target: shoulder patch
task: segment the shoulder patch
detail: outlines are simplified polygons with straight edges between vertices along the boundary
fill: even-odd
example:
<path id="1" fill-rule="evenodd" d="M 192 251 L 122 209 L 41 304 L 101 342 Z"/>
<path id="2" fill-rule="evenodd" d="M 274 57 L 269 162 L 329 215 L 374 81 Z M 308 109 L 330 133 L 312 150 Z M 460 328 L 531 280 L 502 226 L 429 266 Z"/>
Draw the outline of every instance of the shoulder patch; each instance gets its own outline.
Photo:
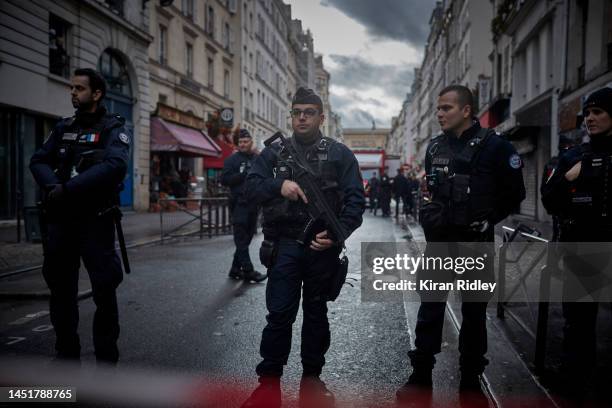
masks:
<path id="1" fill-rule="evenodd" d="M 120 141 L 125 144 L 128 145 L 130 144 L 130 141 L 128 135 L 124 133 L 120 133 L 119 136 L 118 135 Z"/>
<path id="2" fill-rule="evenodd" d="M 511 168 L 516 169 L 517 169 L 521 168 L 522 164 L 522 160 L 518 154 L 516 153 L 512 154 L 509 159 L 509 164 Z"/>

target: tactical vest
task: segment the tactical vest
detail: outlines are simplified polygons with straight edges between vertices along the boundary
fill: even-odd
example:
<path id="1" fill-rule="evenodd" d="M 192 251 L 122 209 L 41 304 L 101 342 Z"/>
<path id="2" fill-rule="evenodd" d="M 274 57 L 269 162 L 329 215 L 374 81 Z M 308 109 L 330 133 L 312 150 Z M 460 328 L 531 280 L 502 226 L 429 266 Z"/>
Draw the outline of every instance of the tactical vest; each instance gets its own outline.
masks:
<path id="1" fill-rule="evenodd" d="M 582 145 L 582 158 L 581 173 L 576 183 L 572 183 L 570 189 L 570 202 L 568 211 L 562 215 L 562 218 L 576 221 L 585 220 L 595 221 L 598 224 L 590 226 L 601 225 L 612 226 L 612 209 L 611 190 L 612 152 L 594 152 L 589 144 Z"/>
<path id="2" fill-rule="evenodd" d="M 57 149 L 55 153 L 57 158 L 57 174 L 62 183 L 84 172 L 94 165 L 102 162 L 104 158 L 107 139 L 114 128 L 123 126 L 125 120 L 118 115 L 106 114 L 96 123 L 89 127 L 82 127 L 74 117 L 65 119 L 60 133 L 54 135 L 57 139 Z M 118 201 L 118 194 L 124 186 L 119 184 L 114 191 L 99 191 L 98 197 L 91 197 L 98 199 L 102 196 L 112 196 L 112 201 Z"/>
<path id="3" fill-rule="evenodd" d="M 452 151 L 446 135 L 440 137 L 440 140 L 431 145 L 429 152 L 431 159 L 431 173 L 427 175 L 428 190 L 432 193 L 432 200 L 442 203 L 447 209 L 447 222 L 453 226 L 464 227 L 475 221 L 482 221 L 494 206 L 494 172 L 476 172 L 476 165 L 480 151 L 488 139 L 490 130 L 483 128 L 468 141 L 463 149 L 457 154 Z"/>
<path id="4" fill-rule="evenodd" d="M 302 229 L 310 219 L 306 206 L 301 199 L 293 201 L 280 197 L 270 201 L 263 207 L 264 225 L 264 233 L 268 235 L 292 237 L 297 236 Z M 308 163 L 320 182 L 319 185 L 330 207 L 339 215 L 342 205 L 342 193 L 338 187 L 338 176 L 333 162 L 329 160 L 329 149 L 335 141 L 323 136 L 320 141 L 302 151 Z M 273 169 L 273 178 L 295 181 L 293 175 L 294 160 L 289 154 L 288 150 L 281 145 L 278 154 L 278 160 Z M 304 149 L 299 144 L 295 143 L 297 149 Z M 324 226 L 320 226 L 323 231 Z"/>

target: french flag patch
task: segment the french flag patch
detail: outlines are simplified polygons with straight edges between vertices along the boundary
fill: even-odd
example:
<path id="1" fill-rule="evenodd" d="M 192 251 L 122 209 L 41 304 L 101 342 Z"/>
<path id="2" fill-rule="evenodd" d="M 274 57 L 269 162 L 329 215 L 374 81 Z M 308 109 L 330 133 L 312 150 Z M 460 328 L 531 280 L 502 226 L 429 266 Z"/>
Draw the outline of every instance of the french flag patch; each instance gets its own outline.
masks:
<path id="1" fill-rule="evenodd" d="M 98 142 L 99 138 L 99 133 L 89 133 L 91 134 L 86 134 L 84 138 L 83 139 L 87 142 L 91 143 L 95 143 Z"/>

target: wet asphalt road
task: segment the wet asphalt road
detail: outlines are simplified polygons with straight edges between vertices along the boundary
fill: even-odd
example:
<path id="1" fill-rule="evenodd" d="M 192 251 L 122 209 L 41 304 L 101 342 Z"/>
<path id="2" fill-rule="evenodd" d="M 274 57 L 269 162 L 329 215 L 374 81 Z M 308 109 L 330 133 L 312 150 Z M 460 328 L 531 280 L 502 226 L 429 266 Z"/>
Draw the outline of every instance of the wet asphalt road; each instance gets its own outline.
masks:
<path id="1" fill-rule="evenodd" d="M 230 236 L 211 239 L 195 240 L 139 248 L 130 251 L 132 274 L 125 278 L 118 291 L 121 327 L 120 347 L 121 355 L 118 370 L 140 368 L 151 370 L 153 376 L 157 373 L 179 373 L 213 380 L 227 385 L 236 391 L 227 396 L 227 406 L 237 406 L 257 384 L 254 369 L 259 360 L 258 348 L 262 329 L 265 324 L 265 284 L 247 284 L 227 279 L 227 274 L 233 252 L 233 243 Z M 332 340 L 322 378 L 335 393 L 340 406 L 395 407 L 395 391 L 406 380 L 409 373 L 408 352 L 418 304 L 396 302 L 368 303 L 360 301 L 360 241 L 396 241 L 405 234 L 392 220 L 366 215 L 364 225 L 347 241 L 347 251 L 350 261 L 349 276 L 355 287 L 345 286 L 338 300 L 328 305 Z M 3 315 L 0 330 L 0 356 L 36 356 L 48 358 L 53 355 L 53 337 L 45 301 L 24 300 L 0 305 Z M 445 325 L 443 353 L 439 356 L 434 378 L 435 390 L 433 406 L 458 406 L 458 369 L 457 332 L 448 320 Z M 301 369 L 299 354 L 301 318 L 299 315 L 294 327 L 292 353 L 282 381 L 286 406 L 295 406 Z M 83 369 L 93 368 L 94 364 L 91 325 L 95 308 L 90 297 L 80 302 L 82 357 Z M 251 247 L 251 256 L 257 266 L 258 248 L 263 237 L 259 232 Z M 503 349 L 504 345 L 493 345 L 493 349 Z"/>

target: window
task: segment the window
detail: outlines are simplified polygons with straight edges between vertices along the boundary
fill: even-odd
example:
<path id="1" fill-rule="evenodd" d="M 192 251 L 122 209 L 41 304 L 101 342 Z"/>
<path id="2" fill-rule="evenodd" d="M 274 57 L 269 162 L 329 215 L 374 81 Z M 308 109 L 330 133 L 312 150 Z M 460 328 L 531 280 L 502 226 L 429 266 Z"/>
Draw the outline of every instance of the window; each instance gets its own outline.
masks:
<path id="1" fill-rule="evenodd" d="M 215 22 L 215 14 L 213 6 L 209 6 L 207 10 L 205 26 L 205 30 L 210 36 L 214 38 Z"/>
<path id="2" fill-rule="evenodd" d="M 70 25 L 65 21 L 50 13 L 49 20 L 49 72 L 53 74 L 67 78 L 70 76 L 70 58 L 68 52 L 69 46 L 68 42 Z"/>
<path id="3" fill-rule="evenodd" d="M 208 58 L 208 62 L 207 66 L 208 72 L 208 84 L 209 88 L 213 89 L 214 87 L 214 61 L 212 58 Z"/>
<path id="4" fill-rule="evenodd" d="M 186 61 L 185 59 L 186 70 L 187 76 L 192 77 L 193 75 L 193 45 L 189 43 L 186 43 L 186 49 L 185 47 L 186 53 L 185 52 Z"/>
<path id="5" fill-rule="evenodd" d="M 159 50 L 158 48 L 159 63 L 163 65 L 166 65 L 167 61 L 167 28 L 161 25 L 159 27 Z"/>
<path id="6" fill-rule="evenodd" d="M 230 72 L 227 70 L 225 70 L 224 73 L 224 97 L 229 99 L 230 93 Z"/>
<path id="7" fill-rule="evenodd" d="M 224 25 L 223 36 L 223 45 L 225 49 L 229 50 L 230 48 L 230 38 L 231 36 L 230 31 L 230 27 L 229 23 L 226 22 Z"/>
<path id="8" fill-rule="evenodd" d="M 257 35 L 260 39 L 264 40 L 265 38 L 265 26 L 264 21 L 261 15 L 258 15 L 258 26 Z"/>
<path id="9" fill-rule="evenodd" d="M 193 19 L 194 11 L 194 0 L 182 0 L 182 11 L 183 15 L 191 19 Z"/>
<path id="10" fill-rule="evenodd" d="M 258 50 L 256 53 L 256 72 L 257 76 L 262 77 L 262 74 L 263 66 L 261 53 Z"/>
<path id="11" fill-rule="evenodd" d="M 98 71 L 101 73 L 105 80 L 107 85 L 107 93 L 112 93 L 126 96 L 131 98 L 132 94 L 130 81 L 126 66 L 119 55 L 107 49 L 100 57 L 98 63 Z"/>
<path id="12" fill-rule="evenodd" d="M 249 53 L 249 71 L 251 75 L 254 74 L 255 68 L 254 70 L 254 65 L 253 52 Z"/>

